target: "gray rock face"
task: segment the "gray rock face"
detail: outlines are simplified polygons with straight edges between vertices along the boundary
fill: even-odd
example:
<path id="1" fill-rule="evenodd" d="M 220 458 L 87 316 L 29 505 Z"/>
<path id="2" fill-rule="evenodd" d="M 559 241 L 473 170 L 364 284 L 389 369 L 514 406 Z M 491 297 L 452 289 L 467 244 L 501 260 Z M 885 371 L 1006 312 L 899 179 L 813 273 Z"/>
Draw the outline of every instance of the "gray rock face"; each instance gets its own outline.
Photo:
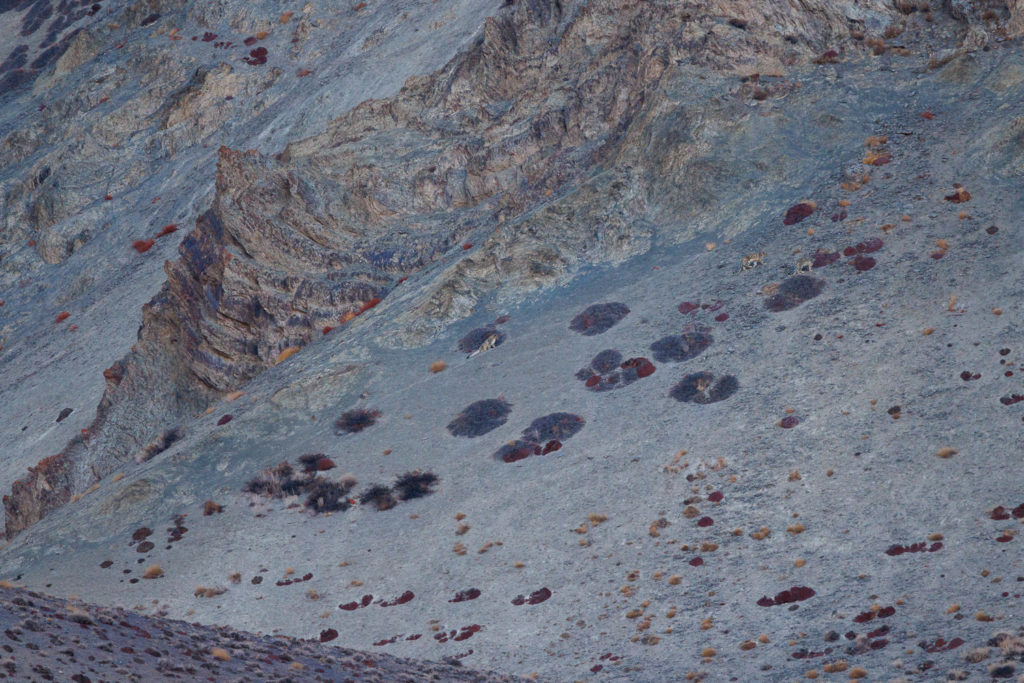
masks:
<path id="1" fill-rule="evenodd" d="M 161 601 L 167 613 L 310 638 L 328 626 L 348 636 L 344 644 L 564 680 L 604 676 L 633 680 L 791 677 L 823 672 L 949 672 L 998 628 L 1013 643 L 1012 613 L 976 575 L 1009 581 L 1024 568 L 996 554 L 1013 545 L 1020 502 L 1011 477 L 988 476 L 1014 462 L 996 447 L 1020 427 L 1014 332 L 1019 310 L 1020 122 L 1024 83 L 1019 3 L 755 2 L 531 2 L 351 6 L 335 13 L 265 4 L 133 5 L 67 36 L 64 51 L 3 95 L 3 280 L 10 288 L 0 342 L 10 432 L 3 435 L 8 578 L 34 588 L 50 584 L 100 603 Z M 229 567 L 252 580 L 209 595 L 193 586 L 224 584 Z M 166 544 L 137 539 L 131 530 L 169 524 Z M 138 582 L 140 558 L 159 560 L 167 576 Z M 963 674 L 1015 666 L 1012 652 Z"/>

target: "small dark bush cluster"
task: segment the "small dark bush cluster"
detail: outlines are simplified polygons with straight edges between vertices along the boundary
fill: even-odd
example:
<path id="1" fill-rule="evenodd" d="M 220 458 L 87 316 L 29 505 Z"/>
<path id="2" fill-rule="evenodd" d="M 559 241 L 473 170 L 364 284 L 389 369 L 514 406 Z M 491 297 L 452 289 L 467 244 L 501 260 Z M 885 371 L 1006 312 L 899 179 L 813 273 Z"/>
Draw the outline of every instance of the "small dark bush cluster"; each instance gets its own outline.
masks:
<path id="1" fill-rule="evenodd" d="M 319 477 L 314 477 L 308 488 L 309 493 L 306 499 L 306 507 L 316 513 L 348 510 L 351 504 L 347 496 L 349 488 L 339 482 L 329 481 Z"/>
<path id="2" fill-rule="evenodd" d="M 357 409 L 353 409 L 342 414 L 337 420 L 335 425 L 340 433 L 349 434 L 360 432 L 376 423 L 377 419 L 381 417 L 381 413 L 377 410 Z"/>
<path id="3" fill-rule="evenodd" d="M 424 472 L 418 470 L 407 472 L 396 479 L 394 487 L 398 492 L 399 498 L 404 501 L 426 496 L 434 492 L 431 487 L 438 483 L 438 477 L 430 472 Z"/>
<path id="4" fill-rule="evenodd" d="M 283 462 L 272 468 L 265 469 L 242 488 L 244 492 L 276 499 L 292 496 L 306 495 L 305 503 L 306 508 L 316 513 L 346 510 L 352 504 L 347 495 L 356 484 L 355 479 L 349 475 L 338 481 L 328 480 L 316 473 L 334 467 L 333 462 L 322 454 L 302 455 L 299 460 L 305 470 L 299 475 L 288 462 Z"/>
<path id="5" fill-rule="evenodd" d="M 378 511 L 381 511 L 393 508 L 397 503 L 390 487 L 380 484 L 376 484 L 371 486 L 360 494 L 359 499 L 360 504 L 367 505 L 371 504 L 375 506 Z"/>
<path id="6" fill-rule="evenodd" d="M 336 467 L 333 461 L 324 454 L 320 453 L 301 455 L 298 459 L 299 464 L 303 466 L 304 473 L 312 473 L 320 471 L 325 471 Z"/>
<path id="7" fill-rule="evenodd" d="M 434 492 L 432 487 L 437 484 L 438 478 L 434 473 L 414 470 L 399 476 L 391 487 L 380 484 L 374 484 L 361 493 L 359 497 L 359 502 L 365 505 L 372 504 L 380 511 L 394 508 L 398 500 L 405 501 L 426 496 Z"/>

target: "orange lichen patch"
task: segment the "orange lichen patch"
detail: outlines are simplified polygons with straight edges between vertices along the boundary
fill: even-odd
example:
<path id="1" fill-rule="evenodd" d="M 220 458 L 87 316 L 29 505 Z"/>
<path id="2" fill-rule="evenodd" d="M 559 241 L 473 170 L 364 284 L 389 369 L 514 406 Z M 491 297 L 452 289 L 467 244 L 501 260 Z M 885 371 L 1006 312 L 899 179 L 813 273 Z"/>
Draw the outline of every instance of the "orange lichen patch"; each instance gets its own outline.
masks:
<path id="1" fill-rule="evenodd" d="M 238 391 L 231 392 L 224 397 L 224 402 L 232 402 L 243 396 L 247 392 L 240 390 L 236 390 Z"/>
<path id="2" fill-rule="evenodd" d="M 121 480 L 125 477 L 125 474 L 121 472 L 114 474 L 111 479 L 112 482 L 117 482 Z"/>
<path id="3" fill-rule="evenodd" d="M 343 324 L 355 318 L 358 314 L 353 311 L 347 311 L 339 317 L 339 322 Z"/>
<path id="4" fill-rule="evenodd" d="M 945 196 L 945 199 L 953 203 L 964 203 L 970 201 L 972 195 L 963 186 L 958 183 L 954 183 L 954 193 Z"/>
<path id="5" fill-rule="evenodd" d="M 210 516 L 214 514 L 223 512 L 223 506 L 218 504 L 211 500 L 207 500 L 204 504 L 204 516 Z"/>
<path id="6" fill-rule="evenodd" d="M 269 31 L 263 30 L 256 33 L 255 36 L 258 40 L 262 40 L 264 39 L 269 35 Z"/>
<path id="7" fill-rule="evenodd" d="M 888 224 L 883 224 L 880 228 L 880 230 L 887 234 L 889 234 L 895 229 L 895 225 L 890 223 L 886 223 Z"/>
<path id="8" fill-rule="evenodd" d="M 669 577 L 668 582 L 671 585 L 679 585 L 682 581 L 682 577 L 679 575 L 673 575 Z"/>
<path id="9" fill-rule="evenodd" d="M 174 224 L 168 224 L 163 227 L 159 233 L 154 238 L 159 238 L 173 233 L 177 231 L 177 226 Z"/>
<path id="10" fill-rule="evenodd" d="M 707 617 L 701 622 L 700 626 L 701 630 L 710 630 L 713 626 L 713 621 L 711 617 Z"/>
<path id="11" fill-rule="evenodd" d="M 215 647 L 210 650 L 210 654 L 214 657 L 220 660 L 225 661 L 230 661 L 231 657 L 227 650 L 223 648 Z"/>
<path id="12" fill-rule="evenodd" d="M 768 537 L 771 533 L 770 529 L 766 527 L 761 527 L 759 530 L 751 533 L 750 536 L 756 540 L 763 540 Z"/>
<path id="13" fill-rule="evenodd" d="M 947 614 L 952 614 L 958 612 L 962 607 L 958 604 L 954 603 L 947 608 L 945 612 Z"/>
<path id="14" fill-rule="evenodd" d="M 881 147 L 888 142 L 888 136 L 869 136 L 865 142 L 865 146 L 869 148 L 876 148 Z"/>
<path id="15" fill-rule="evenodd" d="M 67 311 L 61 311 L 56 317 L 54 322 L 59 323 L 67 319 L 71 314 Z"/>
<path id="16" fill-rule="evenodd" d="M 161 566 L 157 564 L 153 564 L 148 567 L 144 573 L 142 578 L 147 579 L 154 579 L 162 577 L 165 574 Z"/>
<path id="17" fill-rule="evenodd" d="M 303 68 L 304 69 L 300 69 L 297 73 L 297 77 L 304 77 L 309 75 L 313 72 L 311 70 Z"/>
<path id="18" fill-rule="evenodd" d="M 716 654 L 716 649 L 709 647 L 705 647 L 701 652 L 701 656 L 704 658 L 713 658 Z"/>
<path id="19" fill-rule="evenodd" d="M 787 532 L 794 534 L 800 534 L 805 530 L 805 526 L 801 523 L 798 523 L 793 525 L 787 526 Z"/>
<path id="20" fill-rule="evenodd" d="M 866 670 L 858 666 L 850 669 L 848 676 L 852 679 L 859 679 L 864 678 L 868 675 Z"/>
<path id="21" fill-rule="evenodd" d="M 929 336 L 934 333 L 935 329 L 936 328 L 930 327 L 923 329 L 922 331 L 922 335 L 925 336 Z"/>
<path id="22" fill-rule="evenodd" d="M 946 459 L 950 458 L 954 455 L 958 454 L 958 450 L 955 448 L 946 446 L 941 448 L 936 452 L 936 456 L 940 458 Z"/>
<path id="23" fill-rule="evenodd" d="M 152 239 L 148 239 L 146 240 L 137 240 L 132 243 L 132 247 L 139 253 L 144 253 L 150 249 L 156 242 Z"/>
<path id="24" fill-rule="evenodd" d="M 827 673 L 838 673 L 847 670 L 849 664 L 844 660 L 838 660 L 834 662 L 827 663 L 823 666 L 823 670 Z"/>
<path id="25" fill-rule="evenodd" d="M 453 547 L 453 552 L 458 555 L 466 555 L 467 551 L 465 547 L 461 542 L 457 542 Z"/>
<path id="26" fill-rule="evenodd" d="M 842 183 L 841 184 L 842 189 L 848 191 L 855 191 L 859 189 L 870 181 L 870 176 L 866 173 Z"/>
<path id="27" fill-rule="evenodd" d="M 998 316 L 1002 314 L 1002 312 L 1003 312 L 1001 308 L 993 308 L 992 310 L 992 314 Z"/>
<path id="28" fill-rule="evenodd" d="M 447 364 L 443 361 L 436 361 L 431 363 L 428 370 L 432 373 L 439 373 L 443 371 L 447 368 Z"/>
<path id="29" fill-rule="evenodd" d="M 284 24 L 288 23 L 293 15 L 293 11 L 286 11 L 281 14 L 279 19 L 279 23 Z"/>
<path id="30" fill-rule="evenodd" d="M 887 152 L 883 150 L 879 151 L 869 151 L 862 160 L 862 164 L 873 166 L 881 166 L 890 163 L 892 160 L 892 156 Z"/>
<path id="31" fill-rule="evenodd" d="M 851 205 L 850 201 L 846 199 L 843 199 L 838 202 L 840 207 L 847 207 Z"/>
<path id="32" fill-rule="evenodd" d="M 275 359 L 274 363 L 275 365 L 279 364 L 299 351 L 301 347 L 295 346 L 291 347 L 288 347 L 281 351 Z"/>
<path id="33" fill-rule="evenodd" d="M 195 597 L 206 598 L 212 598 L 225 593 L 227 589 L 223 587 L 212 587 L 198 586 L 194 592 Z"/>
<path id="34" fill-rule="evenodd" d="M 994 620 L 994 618 L 983 611 L 978 611 L 975 616 L 975 620 L 982 622 L 989 622 Z"/>
<path id="35" fill-rule="evenodd" d="M 362 304 L 358 310 L 357 315 L 359 315 L 374 307 L 380 303 L 382 299 L 378 297 L 375 297 Z"/>
<path id="36" fill-rule="evenodd" d="M 588 520 L 595 526 L 602 523 L 608 519 L 606 515 L 597 513 L 589 513 L 588 516 Z"/>
<path id="37" fill-rule="evenodd" d="M 752 640 L 748 640 L 741 642 L 740 646 L 739 646 L 741 650 L 746 651 L 756 648 L 756 643 Z"/>
<path id="38" fill-rule="evenodd" d="M 927 536 L 928 540 L 933 541 L 939 541 L 944 540 L 944 535 L 940 533 L 932 533 Z"/>

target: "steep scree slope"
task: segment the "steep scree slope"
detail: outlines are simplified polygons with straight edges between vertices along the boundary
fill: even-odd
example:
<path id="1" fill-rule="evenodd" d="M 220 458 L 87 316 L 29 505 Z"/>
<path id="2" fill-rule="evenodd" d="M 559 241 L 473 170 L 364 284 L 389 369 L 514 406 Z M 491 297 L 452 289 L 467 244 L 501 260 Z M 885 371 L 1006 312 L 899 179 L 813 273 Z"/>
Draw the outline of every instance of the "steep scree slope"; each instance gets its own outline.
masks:
<path id="1" fill-rule="evenodd" d="M 788 678 L 834 672 L 852 676 L 1013 675 L 1020 663 L 1018 527 L 1024 511 L 1015 482 L 1024 398 L 1015 367 L 1021 310 L 1019 193 L 1024 60 L 1012 32 L 1018 7 L 994 3 L 824 3 L 799 10 L 729 4 L 519 2 L 486 22 L 479 37 L 435 75 L 410 79 L 398 96 L 362 104 L 277 154 L 220 150 L 216 195 L 167 268 L 168 283 L 146 308 L 135 351 L 111 369 L 100 413 L 85 437 L 18 484 L 7 502 L 10 543 L 2 552 L 10 581 L 158 613 L 310 638 L 334 628 L 344 645 L 565 679 Z M 395 478 L 419 469 L 438 478 L 414 497 Z M 301 459 L 312 472 L 286 475 L 277 463 Z"/>

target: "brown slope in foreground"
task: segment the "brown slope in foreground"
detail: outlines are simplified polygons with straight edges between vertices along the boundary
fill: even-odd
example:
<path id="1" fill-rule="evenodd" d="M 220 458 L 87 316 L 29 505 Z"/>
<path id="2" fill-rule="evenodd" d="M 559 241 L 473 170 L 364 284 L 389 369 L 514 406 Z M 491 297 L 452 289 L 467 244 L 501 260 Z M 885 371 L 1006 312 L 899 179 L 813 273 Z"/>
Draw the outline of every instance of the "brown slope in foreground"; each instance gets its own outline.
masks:
<path id="1" fill-rule="evenodd" d="M 311 641 L 277 636 L 273 637 L 178 621 L 144 616 L 116 608 L 106 608 L 55 598 L 15 588 L 0 587 L 0 627 L 5 632 L 4 656 L 0 666 L 0 679 L 23 681 L 70 681 L 77 683 L 108 681 L 136 682 L 218 680 L 247 681 L 352 681 L 389 683 L 426 681 L 511 682 L 521 678 L 463 669 L 456 655 L 449 664 L 404 659 L 384 654 L 368 654 Z M 339 636 L 335 631 L 324 631 L 320 639 L 325 643 Z"/>
<path id="2" fill-rule="evenodd" d="M 764 3 L 709 2 L 700 7 L 680 8 L 677 2 L 593 2 L 568 5 L 546 0 L 517 4 L 486 23 L 477 41 L 432 76 L 411 79 L 395 98 L 369 101 L 336 119 L 323 134 L 290 145 L 278 158 L 221 149 L 215 202 L 179 248 L 180 259 L 167 266 L 167 284 L 147 306 L 134 351 L 106 371 L 107 385 L 94 422 L 59 453 L 42 461 L 3 498 L 9 538 L 127 463 L 145 461 L 179 437 L 181 425 L 282 357 L 387 296 L 404 277 L 480 243 L 479 249 L 425 283 L 419 300 L 396 316 L 398 345 L 420 344 L 469 313 L 479 297 L 494 289 L 520 293 L 564 281 L 586 264 L 618 262 L 649 250 L 653 233 L 645 216 L 706 214 L 718 203 L 714 183 L 733 173 L 708 162 L 714 151 L 676 131 L 678 103 L 665 98 L 664 88 L 690 68 L 711 73 L 780 71 L 864 30 L 864 16 L 879 27 L 897 13 L 882 0 L 855 0 L 844 10 L 820 0 L 796 7 Z"/>

